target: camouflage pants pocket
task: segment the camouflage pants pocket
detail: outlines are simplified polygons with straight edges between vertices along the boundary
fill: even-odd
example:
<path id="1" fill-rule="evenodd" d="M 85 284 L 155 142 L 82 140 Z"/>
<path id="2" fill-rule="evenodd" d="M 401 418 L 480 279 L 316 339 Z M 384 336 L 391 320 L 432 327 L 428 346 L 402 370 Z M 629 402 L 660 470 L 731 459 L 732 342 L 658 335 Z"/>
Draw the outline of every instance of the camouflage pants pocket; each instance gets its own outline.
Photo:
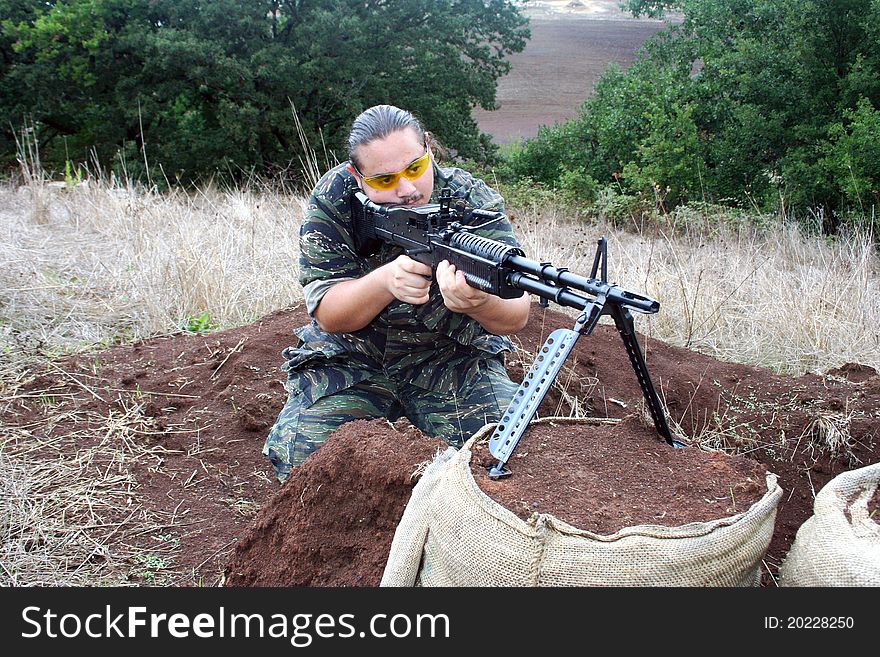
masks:
<path id="1" fill-rule="evenodd" d="M 305 445 L 303 440 L 297 449 L 297 439 L 300 414 L 305 404 L 304 398 L 298 394 L 290 394 L 286 403 L 270 431 L 263 448 L 263 454 L 268 457 L 274 468 L 278 479 L 282 482 L 288 477 L 292 466 L 305 459 L 295 459 L 294 454 L 303 452 Z"/>

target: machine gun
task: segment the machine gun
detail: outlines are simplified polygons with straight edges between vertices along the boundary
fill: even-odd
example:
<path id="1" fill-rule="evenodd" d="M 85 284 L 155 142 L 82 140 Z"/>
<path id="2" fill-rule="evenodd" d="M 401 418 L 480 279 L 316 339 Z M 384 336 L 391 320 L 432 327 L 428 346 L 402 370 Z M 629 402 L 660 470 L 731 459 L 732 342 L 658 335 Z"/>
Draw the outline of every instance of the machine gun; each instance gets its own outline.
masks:
<path id="1" fill-rule="evenodd" d="M 489 477 L 500 478 L 512 474 L 505 466 L 578 339 L 592 332 L 602 315 L 611 316 L 621 337 L 658 433 L 673 447 L 684 446 L 673 438 L 635 333 L 632 312 L 654 314 L 660 309 L 657 301 L 607 282 L 607 244 L 604 237 L 599 239 L 590 275 L 586 277 L 526 258 L 522 249 L 480 236 L 474 232 L 504 218 L 502 213 L 470 208 L 444 188 L 439 203 L 414 207 L 377 205 L 361 192 L 354 192 L 352 200 L 353 230 L 358 253 L 365 256 L 374 253 L 382 241 L 402 247 L 408 256 L 434 268 L 445 259 L 463 273 L 469 285 L 502 298 L 516 298 L 525 292 L 537 295 L 545 308 L 549 301 L 581 310 L 573 329 L 559 328 L 549 335 L 489 440 L 489 451 L 498 461 L 489 470 Z"/>

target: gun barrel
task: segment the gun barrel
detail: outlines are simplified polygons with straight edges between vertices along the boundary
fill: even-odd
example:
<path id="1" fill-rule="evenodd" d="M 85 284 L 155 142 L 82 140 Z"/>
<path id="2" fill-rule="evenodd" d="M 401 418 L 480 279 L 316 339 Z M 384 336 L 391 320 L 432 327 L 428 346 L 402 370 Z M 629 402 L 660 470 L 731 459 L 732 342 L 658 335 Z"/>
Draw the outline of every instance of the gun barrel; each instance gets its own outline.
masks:
<path id="1" fill-rule="evenodd" d="M 565 269 L 560 269 L 546 263 L 540 263 L 521 256 L 511 256 L 504 263 L 516 271 L 510 275 L 510 285 L 569 307 L 583 309 L 591 301 L 571 291 L 577 290 L 593 296 L 605 296 L 610 302 L 627 307 L 637 312 L 651 314 L 659 312 L 660 303 L 646 296 L 634 293 L 606 282 L 574 274 Z"/>

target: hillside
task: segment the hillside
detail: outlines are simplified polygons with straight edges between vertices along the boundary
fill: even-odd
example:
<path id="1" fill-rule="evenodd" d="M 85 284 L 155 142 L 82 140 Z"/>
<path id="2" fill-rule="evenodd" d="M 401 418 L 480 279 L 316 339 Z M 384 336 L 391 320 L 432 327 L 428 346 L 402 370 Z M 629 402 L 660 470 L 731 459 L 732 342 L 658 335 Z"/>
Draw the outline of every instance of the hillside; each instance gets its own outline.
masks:
<path id="1" fill-rule="evenodd" d="M 580 106 L 589 96 L 594 85 L 612 62 L 624 68 L 635 60 L 643 43 L 664 27 L 664 22 L 635 18 L 619 9 L 619 2 L 587 2 L 580 7 L 568 7 L 569 2 L 525 2 L 524 13 L 529 16 L 531 36 L 524 50 L 509 57 L 511 71 L 499 80 L 496 93 L 497 109 L 489 111 L 478 108 L 472 113 L 481 131 L 492 135 L 494 143 L 503 144 L 535 137 L 540 126 L 549 126 L 576 117 Z"/>

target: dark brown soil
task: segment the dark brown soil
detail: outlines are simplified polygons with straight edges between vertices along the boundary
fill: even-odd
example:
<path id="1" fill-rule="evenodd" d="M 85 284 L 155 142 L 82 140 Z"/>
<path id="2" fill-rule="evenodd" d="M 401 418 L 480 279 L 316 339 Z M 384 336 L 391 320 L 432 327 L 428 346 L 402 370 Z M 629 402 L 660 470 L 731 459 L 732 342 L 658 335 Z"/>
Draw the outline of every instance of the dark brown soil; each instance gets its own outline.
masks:
<path id="1" fill-rule="evenodd" d="M 28 428 L 36 441 L 51 437 L 75 451 L 104 436 L 82 433 L 101 416 L 139 412 L 151 429 L 131 432 L 126 438 L 133 448 L 151 450 L 150 455 L 126 461 L 138 481 L 126 514 L 143 509 L 176 520 L 160 533 L 180 541 L 170 560 L 179 574 L 172 584 L 207 585 L 219 583 L 225 570 L 230 581 L 264 583 L 257 573 L 265 571 L 296 581 L 344 585 L 376 584 L 381 562 L 414 482 L 409 476 L 436 449 L 436 440 L 425 443 L 398 434 L 385 425 L 352 427 L 317 451 L 299 473 L 280 488 L 261 450 L 266 433 L 285 401 L 280 351 L 292 341 L 292 330 L 308 321 L 303 306 L 270 314 L 249 326 L 203 335 L 174 335 L 154 338 L 137 345 L 74 357 L 41 371 L 7 410 L 6 422 Z M 673 422 L 688 437 L 745 456 L 778 475 L 782 491 L 773 538 L 764 562 L 764 583 L 770 585 L 801 524 L 812 514 L 813 494 L 841 471 L 880 461 L 880 376 L 850 363 L 827 375 L 781 376 L 759 368 L 726 363 L 640 335 L 650 370 Z M 641 416 L 641 392 L 615 329 L 601 323 L 589 337 L 580 339 L 560 378 L 579 405 L 598 417 Z M 574 325 L 570 316 L 534 305 L 529 325 L 515 337 L 522 351 L 508 362 L 511 374 L 517 381 L 550 330 Z M 570 414 L 569 402 L 554 390 L 541 408 L 541 416 Z M 642 472 L 632 470 L 619 484 L 618 493 L 643 484 Z M 694 486 L 713 473 L 700 469 L 676 481 Z M 46 399 L 54 400 L 50 415 L 69 414 L 64 423 L 46 423 Z M 304 559 L 283 565 L 282 544 Z M 842 430 L 846 441 L 828 441 L 830 425 Z M 156 546 L 157 535 L 139 536 L 146 550 Z M 132 565 L 132 582 L 142 577 Z M 654 452 L 665 444 L 658 438 Z"/>
<path id="2" fill-rule="evenodd" d="M 397 524 L 404 510 L 421 464 L 425 464 L 448 446 L 444 441 L 426 437 L 406 421 L 393 426 L 385 420 L 361 421 L 342 425 L 317 453 L 292 473 L 285 485 L 266 501 L 255 522 L 236 547 L 226 574 L 228 586 L 373 586 L 379 585 Z"/>
<path id="3" fill-rule="evenodd" d="M 226 586 L 378 586 L 396 528 L 422 467 L 447 447 L 443 441 L 428 438 L 403 419 L 393 425 L 382 419 L 345 424 L 268 500 L 236 549 L 226 570 Z M 648 523 L 672 526 L 726 517 L 746 510 L 766 492 L 763 465 L 745 458 L 701 451 L 694 447 L 676 451 L 657 441 L 656 434 L 632 417 L 616 426 L 590 427 L 583 424 L 549 427 L 527 431 L 515 454 L 516 476 L 496 482 L 488 479 L 484 467 L 492 463 L 485 442 L 475 444 L 472 468 L 478 485 L 494 499 L 527 520 L 533 510 L 549 513 L 578 527 L 607 535 L 627 525 Z M 637 482 L 630 474 L 639 471 Z"/>
<path id="4" fill-rule="evenodd" d="M 605 535 L 636 524 L 652 524 L 674 527 L 693 522 L 707 522 L 746 511 L 766 493 L 765 466 L 753 460 L 716 451 L 704 451 L 695 446 L 676 449 L 658 440 L 653 426 L 648 427 L 635 415 L 617 424 L 589 426 L 585 424 L 549 423 L 535 424 L 525 432 L 508 464 L 512 475 L 492 480 L 486 470 L 498 461 L 488 452 L 488 442 L 477 443 L 473 451 L 471 470 L 477 484 L 489 497 L 527 521 L 534 513 L 548 513 L 578 528 Z"/>

